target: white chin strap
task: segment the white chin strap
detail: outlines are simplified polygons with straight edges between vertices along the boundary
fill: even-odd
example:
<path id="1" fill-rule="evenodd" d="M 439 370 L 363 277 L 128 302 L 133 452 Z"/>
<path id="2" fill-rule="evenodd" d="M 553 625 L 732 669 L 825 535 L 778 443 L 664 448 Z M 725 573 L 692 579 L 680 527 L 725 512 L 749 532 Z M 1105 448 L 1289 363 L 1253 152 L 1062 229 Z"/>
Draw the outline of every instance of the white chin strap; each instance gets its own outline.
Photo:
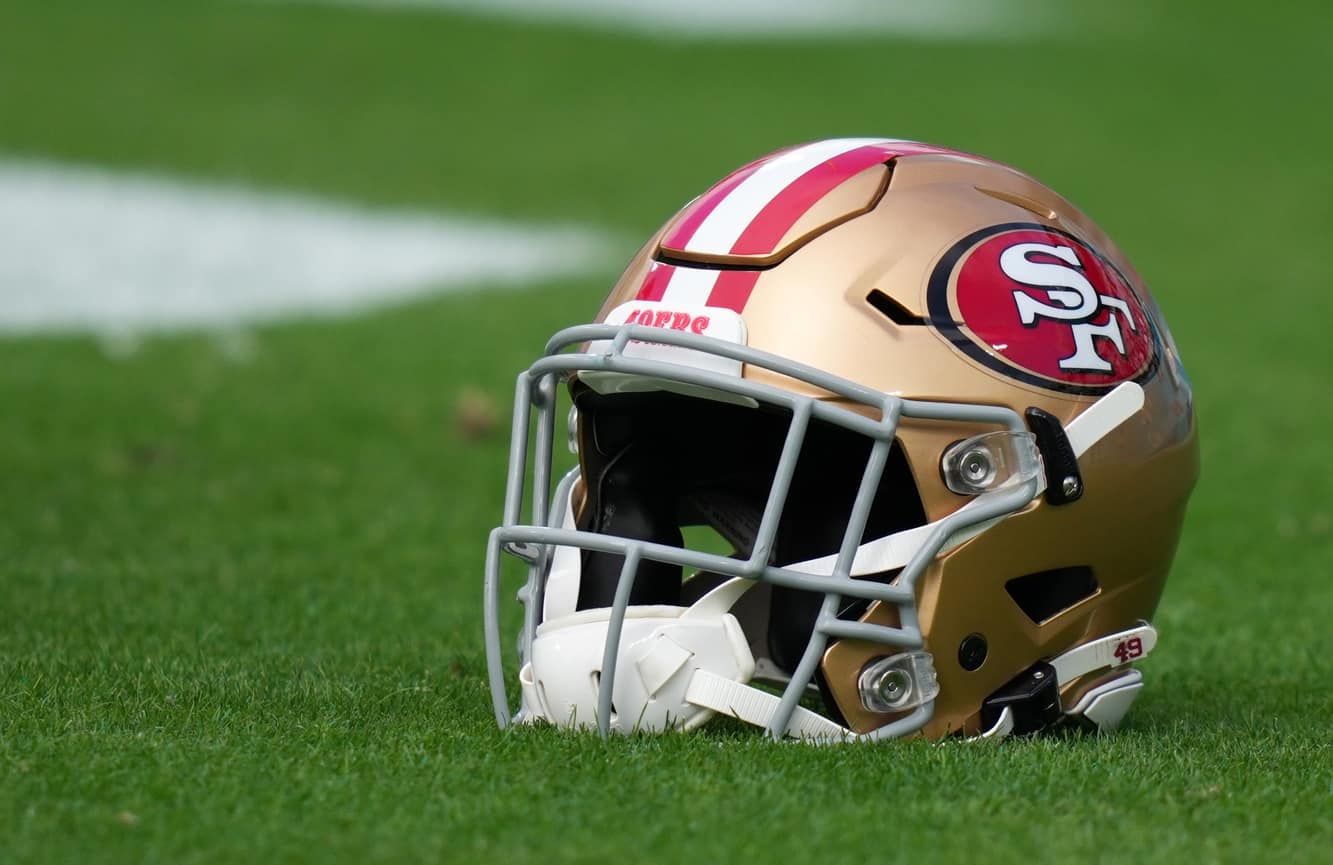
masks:
<path id="1" fill-rule="evenodd" d="M 629 608 L 623 627 L 612 692 L 610 730 L 621 733 L 695 729 L 718 713 L 767 729 L 781 702 L 777 696 L 748 684 L 756 665 L 741 627 L 729 609 L 754 583 L 737 577 L 720 585 L 690 607 L 650 606 Z M 521 669 L 522 708 L 520 722 L 544 720 L 563 727 L 596 729 L 602 666 L 610 609 L 586 610 L 540 626 L 532 648 L 532 661 Z M 1086 643 L 1051 660 L 1059 688 L 1089 673 L 1120 668 L 1148 654 L 1156 645 L 1156 630 L 1145 624 Z M 1086 718 L 1102 730 L 1115 729 L 1143 685 L 1140 672 L 1127 668 L 1125 673 L 1089 691 L 1064 714 Z M 854 732 L 804 707 L 796 707 L 785 735 L 805 740 L 845 740 L 857 738 Z M 977 738 L 994 740 L 1007 737 L 1015 727 L 1011 709 L 1005 708 L 992 728 Z"/>

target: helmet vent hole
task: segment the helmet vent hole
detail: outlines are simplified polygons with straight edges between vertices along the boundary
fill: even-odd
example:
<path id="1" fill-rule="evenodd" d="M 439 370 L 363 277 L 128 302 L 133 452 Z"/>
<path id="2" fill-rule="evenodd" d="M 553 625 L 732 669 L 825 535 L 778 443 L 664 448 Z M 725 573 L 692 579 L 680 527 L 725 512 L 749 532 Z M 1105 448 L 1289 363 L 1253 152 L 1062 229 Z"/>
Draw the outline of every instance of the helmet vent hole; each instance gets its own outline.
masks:
<path id="1" fill-rule="evenodd" d="M 1036 624 L 1042 624 L 1098 593 L 1100 588 L 1091 568 L 1086 566 L 1074 566 L 1038 572 L 1009 580 L 1005 585 L 1006 590 L 1019 608 Z"/>
<path id="2" fill-rule="evenodd" d="M 599 699 L 601 684 L 601 674 L 600 670 L 594 670 L 591 674 L 591 680 L 593 687 L 593 694 L 594 700 Z M 619 713 L 613 700 L 610 705 L 610 722 L 613 724 L 618 721 Z M 544 700 L 544 689 L 542 695 Z"/>
<path id="3" fill-rule="evenodd" d="M 927 321 L 925 317 L 914 314 L 900 303 L 878 289 L 873 289 L 866 297 L 867 302 L 874 308 L 896 324 L 902 326 L 919 326 L 926 325 Z"/>

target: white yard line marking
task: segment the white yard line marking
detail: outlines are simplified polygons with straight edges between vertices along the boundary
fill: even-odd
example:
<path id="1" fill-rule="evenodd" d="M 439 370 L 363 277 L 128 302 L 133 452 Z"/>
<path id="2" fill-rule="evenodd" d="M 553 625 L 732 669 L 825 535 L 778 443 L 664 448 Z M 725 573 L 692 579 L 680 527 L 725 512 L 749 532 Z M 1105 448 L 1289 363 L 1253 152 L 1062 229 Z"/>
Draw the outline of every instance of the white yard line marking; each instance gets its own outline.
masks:
<path id="1" fill-rule="evenodd" d="M 187 328 L 215 328 L 305 315 L 343 313 L 438 292 L 544 280 L 607 268 L 609 242 L 598 232 L 575 227 L 545 227 L 409 211 L 379 211 L 315 199 L 38 162 L 0 160 L 0 332 L 68 331 L 125 332 Z"/>
<path id="2" fill-rule="evenodd" d="M 512 19 L 563 22 L 614 30 L 633 31 L 660 37 L 749 38 L 889 35 L 932 41 L 956 41 L 1027 38 L 1057 31 L 1065 8 L 1053 0 L 803 0 L 597 0 L 316 0 L 327 3 L 383 8 L 404 7 L 462 11 Z"/>

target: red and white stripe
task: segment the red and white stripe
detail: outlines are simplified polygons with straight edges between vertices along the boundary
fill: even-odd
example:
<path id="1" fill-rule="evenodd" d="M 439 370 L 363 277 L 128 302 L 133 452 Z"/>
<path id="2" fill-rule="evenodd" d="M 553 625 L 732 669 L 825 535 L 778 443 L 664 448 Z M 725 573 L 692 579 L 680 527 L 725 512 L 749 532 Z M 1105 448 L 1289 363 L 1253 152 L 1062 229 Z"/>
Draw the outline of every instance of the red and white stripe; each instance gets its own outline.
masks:
<path id="1" fill-rule="evenodd" d="M 663 248 L 699 255 L 768 256 L 776 252 L 783 237 L 822 198 L 861 171 L 900 155 L 953 152 L 914 142 L 877 138 L 851 138 L 820 141 L 772 154 L 733 172 L 694 201 L 662 243 Z M 636 297 L 641 300 L 653 300 L 682 305 L 727 307 L 741 313 L 762 271 L 753 269 L 723 269 L 677 266 L 658 262 L 653 264 Z"/>

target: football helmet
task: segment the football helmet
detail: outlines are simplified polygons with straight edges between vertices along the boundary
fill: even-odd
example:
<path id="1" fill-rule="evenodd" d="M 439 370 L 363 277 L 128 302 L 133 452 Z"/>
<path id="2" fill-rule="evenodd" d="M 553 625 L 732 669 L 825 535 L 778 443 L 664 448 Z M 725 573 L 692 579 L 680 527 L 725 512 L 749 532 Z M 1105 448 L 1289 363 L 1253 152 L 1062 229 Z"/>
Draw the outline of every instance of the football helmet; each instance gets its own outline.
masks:
<path id="1" fill-rule="evenodd" d="M 1116 727 L 1142 686 L 1136 662 L 1157 643 L 1150 619 L 1163 589 L 1199 464 L 1191 388 L 1161 313 L 1127 258 L 1094 223 L 1066 200 L 1019 170 L 981 157 L 906 140 L 829 139 L 782 150 L 741 167 L 685 206 L 634 257 L 592 323 L 561 330 L 518 378 L 503 523 L 490 534 L 485 573 L 485 637 L 494 709 L 498 724 L 541 721 L 608 732 L 690 730 L 722 715 L 762 728 L 775 738 L 876 740 L 908 735 L 1005 737 L 1070 724 L 1105 730 Z M 517 713 L 507 693 L 500 598 L 504 570 L 521 571 Z M 558 478 L 557 427 L 564 417 L 575 464 Z"/>

